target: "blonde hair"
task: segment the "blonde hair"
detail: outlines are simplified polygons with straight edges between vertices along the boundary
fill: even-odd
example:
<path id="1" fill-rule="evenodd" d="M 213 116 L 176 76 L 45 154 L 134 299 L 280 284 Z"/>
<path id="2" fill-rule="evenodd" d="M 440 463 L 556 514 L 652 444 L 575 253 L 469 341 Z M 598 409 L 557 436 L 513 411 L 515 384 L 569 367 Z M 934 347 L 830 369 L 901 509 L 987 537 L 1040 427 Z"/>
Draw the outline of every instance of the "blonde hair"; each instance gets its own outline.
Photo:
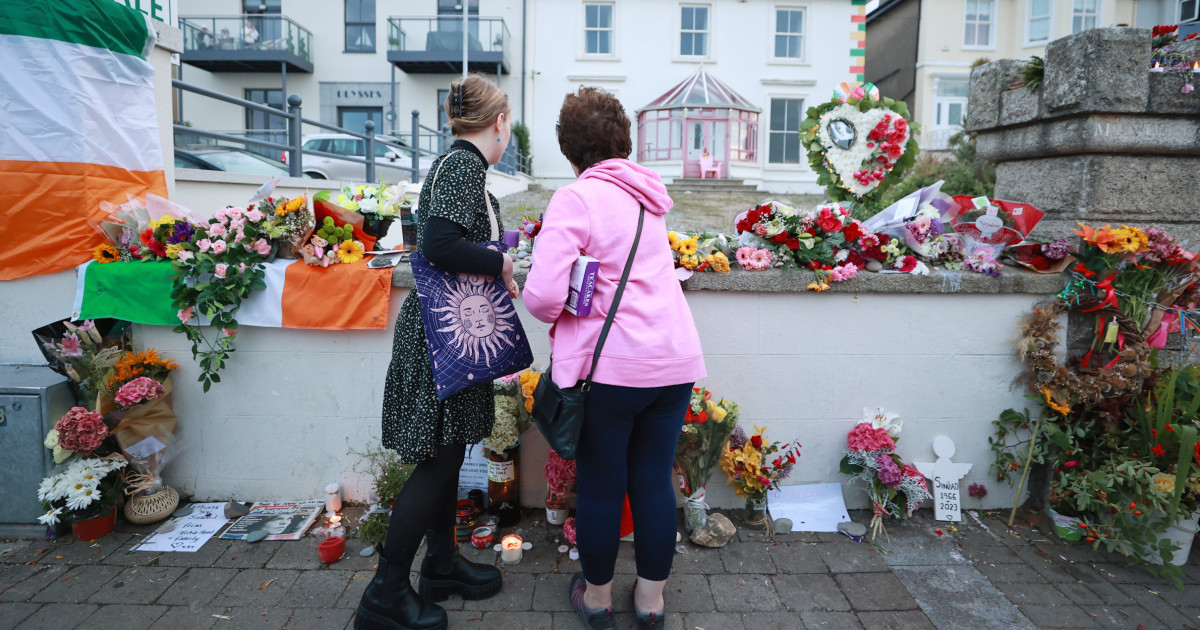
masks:
<path id="1" fill-rule="evenodd" d="M 442 106 L 448 117 L 452 133 L 456 136 L 472 133 L 490 127 L 500 114 L 511 114 L 507 94 L 491 81 L 478 74 L 472 74 L 462 81 L 452 82 L 450 92 Z"/>

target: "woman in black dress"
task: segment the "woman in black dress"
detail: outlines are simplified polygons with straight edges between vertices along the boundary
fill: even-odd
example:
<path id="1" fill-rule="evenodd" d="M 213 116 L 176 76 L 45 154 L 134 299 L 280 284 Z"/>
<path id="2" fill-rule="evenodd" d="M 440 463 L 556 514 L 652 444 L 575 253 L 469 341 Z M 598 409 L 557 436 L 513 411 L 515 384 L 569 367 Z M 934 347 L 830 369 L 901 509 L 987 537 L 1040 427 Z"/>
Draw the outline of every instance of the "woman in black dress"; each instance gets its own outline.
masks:
<path id="1" fill-rule="evenodd" d="M 354 627 L 358 630 L 429 630 L 446 628 L 446 612 L 435 603 L 457 593 L 465 599 L 484 599 L 501 589 L 501 574 L 494 566 L 472 563 L 459 555 L 454 533 L 458 478 L 466 445 L 479 442 L 491 433 L 494 419 L 494 392 L 490 380 L 463 390 L 443 401 L 437 399 L 416 292 L 411 291 L 403 304 L 395 326 L 392 360 L 387 374 L 382 421 L 383 445 L 398 452 L 403 462 L 417 464 L 394 505 L 386 540 L 378 549 L 378 570 L 361 599 Z M 460 83 L 452 83 L 445 107 L 456 142 L 431 167 L 418 201 L 417 214 L 420 250 L 440 270 L 503 277 L 513 298 L 518 296 L 511 256 L 479 246 L 502 235 L 497 202 L 485 189 L 487 166 L 498 163 L 509 142 L 511 120 L 507 95 L 487 79 L 471 75 Z M 409 582 L 409 567 L 423 536 L 428 548 L 421 566 L 418 595 Z"/>

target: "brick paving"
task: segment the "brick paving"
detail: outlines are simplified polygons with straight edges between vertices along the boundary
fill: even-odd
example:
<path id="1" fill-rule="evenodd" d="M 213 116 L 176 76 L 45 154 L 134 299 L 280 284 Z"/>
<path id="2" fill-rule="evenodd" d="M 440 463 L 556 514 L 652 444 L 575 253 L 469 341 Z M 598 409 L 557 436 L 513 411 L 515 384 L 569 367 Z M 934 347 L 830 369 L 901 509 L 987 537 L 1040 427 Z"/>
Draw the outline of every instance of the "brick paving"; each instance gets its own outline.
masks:
<path id="1" fill-rule="evenodd" d="M 708 549 L 681 543 L 667 591 L 667 630 L 757 630 L 761 628 L 904 629 L 1078 628 L 1177 629 L 1200 628 L 1200 544 L 1184 568 L 1184 591 L 1137 568 L 1123 567 L 1121 557 L 1065 543 L 1028 523 L 1009 530 L 1000 512 L 954 525 L 934 522 L 921 512 L 907 523 L 890 525 L 880 546 L 856 542 L 840 534 L 796 533 L 769 539 L 744 528 L 725 549 Z M 376 562 L 356 555 L 364 545 L 352 536 L 344 559 L 327 567 L 317 562 L 314 541 L 249 543 L 212 539 L 197 554 L 136 552 L 129 549 L 154 528 L 122 524 L 115 533 L 96 541 L 0 541 L 0 628 L 88 628 L 94 630 L 271 628 L 333 630 L 352 627 L 354 610 Z M 534 546 L 519 565 L 505 566 L 505 588 L 493 599 L 465 602 L 457 597 L 445 602 L 452 628 L 553 630 L 582 628 L 566 602 L 567 583 L 580 564 L 557 551 L 561 532 L 548 527 L 532 510 L 517 528 Z M 632 628 L 631 596 L 635 567 L 632 545 L 623 542 L 616 569 L 614 601 L 618 628 Z M 497 562 L 497 553 L 464 547 L 463 554 L 476 561 Z"/>

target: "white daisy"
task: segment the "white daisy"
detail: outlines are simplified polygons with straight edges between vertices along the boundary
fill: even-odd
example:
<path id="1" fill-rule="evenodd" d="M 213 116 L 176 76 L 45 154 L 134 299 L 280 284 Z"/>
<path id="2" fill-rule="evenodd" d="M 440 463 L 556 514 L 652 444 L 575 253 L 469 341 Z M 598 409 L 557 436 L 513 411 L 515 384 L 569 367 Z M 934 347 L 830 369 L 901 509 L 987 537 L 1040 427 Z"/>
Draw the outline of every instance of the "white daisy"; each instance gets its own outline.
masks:
<path id="1" fill-rule="evenodd" d="M 66 505 L 67 509 L 74 511 L 82 509 L 88 506 L 99 497 L 99 490 L 95 488 L 86 488 L 78 492 L 73 492 L 68 495 Z"/>
<path id="2" fill-rule="evenodd" d="M 61 482 L 61 477 L 57 475 L 43 479 L 40 484 L 37 493 L 39 501 L 51 501 L 55 499 L 51 498 L 60 491 L 58 487 Z"/>
<path id="3" fill-rule="evenodd" d="M 60 521 L 58 517 L 62 510 L 60 506 L 59 508 L 55 508 L 38 517 L 37 520 L 44 525 L 51 526 L 56 524 Z"/>

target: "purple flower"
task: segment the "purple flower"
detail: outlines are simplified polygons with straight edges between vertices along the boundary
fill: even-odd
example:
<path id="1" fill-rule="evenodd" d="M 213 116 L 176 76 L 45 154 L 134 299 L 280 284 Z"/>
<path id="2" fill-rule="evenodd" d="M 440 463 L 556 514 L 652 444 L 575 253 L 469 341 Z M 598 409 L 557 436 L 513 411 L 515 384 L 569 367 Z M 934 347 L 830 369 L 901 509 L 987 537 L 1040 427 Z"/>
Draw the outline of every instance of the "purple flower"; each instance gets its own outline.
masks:
<path id="1" fill-rule="evenodd" d="M 1042 250 L 1046 258 L 1053 260 L 1062 260 L 1069 252 L 1070 247 L 1065 239 L 1059 239 L 1043 245 Z"/>
<path id="2" fill-rule="evenodd" d="M 890 487 L 895 488 L 903 481 L 904 477 L 900 468 L 889 454 L 883 453 L 876 458 L 878 469 L 877 475 L 881 482 Z"/>
<path id="3" fill-rule="evenodd" d="M 969 496 L 982 500 L 986 496 L 988 491 L 984 485 L 979 483 L 974 483 L 969 486 Z"/>
<path id="4" fill-rule="evenodd" d="M 729 438 L 729 444 L 730 448 L 735 450 L 743 447 L 747 441 L 746 435 L 743 429 L 739 426 L 735 426 Z"/>
<path id="5" fill-rule="evenodd" d="M 173 225 L 173 232 L 166 242 L 169 244 L 177 244 L 187 242 L 191 239 L 195 232 L 194 228 L 190 223 L 184 222 L 178 222 Z"/>

